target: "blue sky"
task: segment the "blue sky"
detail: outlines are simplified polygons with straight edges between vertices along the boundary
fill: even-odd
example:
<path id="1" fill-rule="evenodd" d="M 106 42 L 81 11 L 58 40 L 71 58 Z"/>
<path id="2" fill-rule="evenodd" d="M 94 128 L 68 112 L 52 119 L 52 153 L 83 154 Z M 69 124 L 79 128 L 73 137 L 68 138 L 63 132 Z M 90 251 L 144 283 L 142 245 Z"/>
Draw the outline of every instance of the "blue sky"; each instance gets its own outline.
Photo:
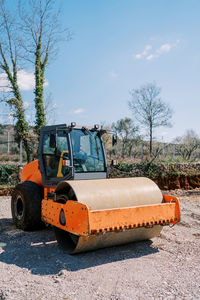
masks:
<path id="1" fill-rule="evenodd" d="M 127 104 L 130 99 L 129 91 L 154 80 L 162 89 L 161 95 L 163 100 L 169 103 L 174 111 L 172 128 L 161 128 L 155 131 L 155 137 L 169 141 L 175 137 L 183 134 L 188 129 L 193 129 L 200 135 L 199 119 L 200 101 L 200 1 L 190 0 L 186 1 L 180 0 L 169 1 L 142 0 L 138 1 L 130 0 L 62 0 L 62 10 L 61 21 L 64 26 L 69 28 L 73 36 L 72 41 L 60 44 L 58 55 L 49 66 L 45 76 L 49 86 L 45 87 L 46 92 L 51 92 L 56 107 L 57 123 L 66 123 L 74 121 L 80 124 L 111 123 L 127 116 L 135 118 L 129 110 Z M 23 93 L 28 102 L 32 102 L 33 97 L 29 91 Z"/>

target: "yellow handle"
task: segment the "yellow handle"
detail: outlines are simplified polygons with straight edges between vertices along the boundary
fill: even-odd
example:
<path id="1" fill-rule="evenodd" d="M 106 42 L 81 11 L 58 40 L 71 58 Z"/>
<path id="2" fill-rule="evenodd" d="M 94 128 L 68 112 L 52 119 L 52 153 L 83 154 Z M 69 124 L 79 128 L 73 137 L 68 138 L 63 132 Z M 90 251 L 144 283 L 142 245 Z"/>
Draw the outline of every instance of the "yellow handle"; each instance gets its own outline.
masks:
<path id="1" fill-rule="evenodd" d="M 63 160 L 63 156 L 65 153 L 69 153 L 69 151 L 67 150 L 65 150 L 61 152 L 60 161 L 59 159 L 59 164 L 58 168 L 57 177 L 60 178 L 64 177 L 62 173 Z"/>

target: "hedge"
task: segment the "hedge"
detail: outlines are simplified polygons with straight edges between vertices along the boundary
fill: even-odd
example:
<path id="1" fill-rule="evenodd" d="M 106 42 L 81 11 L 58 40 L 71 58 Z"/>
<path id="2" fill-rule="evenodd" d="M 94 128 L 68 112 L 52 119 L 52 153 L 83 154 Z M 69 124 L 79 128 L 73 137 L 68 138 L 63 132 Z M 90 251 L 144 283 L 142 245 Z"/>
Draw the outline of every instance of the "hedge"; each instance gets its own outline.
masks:
<path id="1" fill-rule="evenodd" d="M 19 181 L 18 166 L 19 165 L 0 165 L 0 185 L 14 185 Z"/>
<path id="2" fill-rule="evenodd" d="M 153 179 L 162 177 L 183 176 L 200 176 L 200 163 L 158 163 L 152 162 L 134 163 L 120 162 L 118 165 L 111 169 L 111 178 L 112 176 L 112 172 L 115 170 L 119 172 L 119 173 L 113 175 L 120 175 L 121 172 L 122 177 L 134 177 L 141 176 L 148 177 Z"/>

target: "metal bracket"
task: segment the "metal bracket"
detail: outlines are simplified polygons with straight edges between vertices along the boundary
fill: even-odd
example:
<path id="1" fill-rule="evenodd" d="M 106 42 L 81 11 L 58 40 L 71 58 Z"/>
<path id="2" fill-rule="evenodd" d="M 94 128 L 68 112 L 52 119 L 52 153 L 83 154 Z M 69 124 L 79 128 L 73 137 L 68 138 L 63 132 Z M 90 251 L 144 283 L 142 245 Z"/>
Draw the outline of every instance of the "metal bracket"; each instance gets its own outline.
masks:
<path id="1" fill-rule="evenodd" d="M 56 201 L 56 193 L 52 192 L 47 192 L 47 199 L 53 199 L 51 200 Z"/>

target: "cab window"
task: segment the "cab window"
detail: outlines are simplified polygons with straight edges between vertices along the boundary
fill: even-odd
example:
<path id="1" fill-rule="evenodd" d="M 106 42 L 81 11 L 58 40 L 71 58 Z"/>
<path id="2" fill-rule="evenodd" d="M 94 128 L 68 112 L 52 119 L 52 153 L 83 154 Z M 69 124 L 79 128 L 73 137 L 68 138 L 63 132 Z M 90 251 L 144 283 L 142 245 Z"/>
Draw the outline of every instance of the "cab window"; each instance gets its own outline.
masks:
<path id="1" fill-rule="evenodd" d="M 60 178 L 66 176 L 69 171 L 69 147 L 68 143 L 67 134 L 63 131 L 58 131 L 56 137 L 57 147 L 52 148 L 51 146 L 50 148 L 50 133 L 46 134 L 44 134 L 43 139 L 43 161 L 45 172 L 46 177 L 49 178 Z"/>
<path id="2" fill-rule="evenodd" d="M 74 129 L 70 134 L 71 142 L 72 146 L 73 158 L 74 168 L 76 173 L 89 172 L 105 172 L 105 164 L 103 150 L 100 138 L 97 132 L 90 131 L 86 131 L 83 129 Z"/>

